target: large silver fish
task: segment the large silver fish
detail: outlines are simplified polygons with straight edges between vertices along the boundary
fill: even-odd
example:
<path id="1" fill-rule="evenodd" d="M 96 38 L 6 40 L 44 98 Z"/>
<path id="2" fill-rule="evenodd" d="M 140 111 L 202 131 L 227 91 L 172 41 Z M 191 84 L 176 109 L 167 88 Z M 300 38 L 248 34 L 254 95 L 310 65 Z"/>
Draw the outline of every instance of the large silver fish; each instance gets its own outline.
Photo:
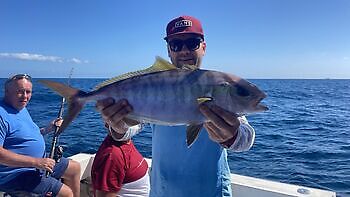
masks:
<path id="1" fill-rule="evenodd" d="M 68 103 L 68 114 L 65 116 L 64 121 L 58 132 L 62 132 L 79 113 L 87 101 L 95 100 L 100 100 L 108 97 L 112 97 L 116 100 L 125 99 L 133 106 L 133 112 L 129 114 L 127 118 L 141 122 L 152 123 L 166 125 L 188 125 L 187 130 L 187 144 L 191 145 L 197 137 L 203 123 L 207 121 L 198 108 L 198 104 L 202 102 L 209 102 L 219 106 L 229 111 L 240 115 L 264 111 L 269 108 L 259 102 L 266 97 L 266 94 L 260 90 L 253 84 L 243 79 L 233 75 L 221 72 L 201 69 L 178 69 L 173 65 L 166 61 L 158 57 L 153 66 L 147 69 L 140 71 L 128 73 L 103 83 L 95 90 L 87 93 L 54 81 L 43 80 L 39 81 L 54 90 L 67 99 Z"/>

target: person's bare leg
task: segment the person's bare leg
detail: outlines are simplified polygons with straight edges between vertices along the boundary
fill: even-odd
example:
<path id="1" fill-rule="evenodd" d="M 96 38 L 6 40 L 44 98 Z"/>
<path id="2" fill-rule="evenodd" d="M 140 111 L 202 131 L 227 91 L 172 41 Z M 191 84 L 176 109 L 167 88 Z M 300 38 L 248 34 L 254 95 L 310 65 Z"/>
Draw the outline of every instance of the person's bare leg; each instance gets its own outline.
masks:
<path id="1" fill-rule="evenodd" d="M 72 191 L 67 185 L 63 184 L 57 196 L 58 197 L 73 197 L 73 193 Z"/>
<path id="2" fill-rule="evenodd" d="M 73 194 L 74 197 L 80 197 L 80 172 L 81 170 L 80 165 L 78 162 L 71 160 L 69 160 L 69 163 L 67 168 L 62 177 L 63 181 L 63 183 L 69 187 L 72 190 Z"/>

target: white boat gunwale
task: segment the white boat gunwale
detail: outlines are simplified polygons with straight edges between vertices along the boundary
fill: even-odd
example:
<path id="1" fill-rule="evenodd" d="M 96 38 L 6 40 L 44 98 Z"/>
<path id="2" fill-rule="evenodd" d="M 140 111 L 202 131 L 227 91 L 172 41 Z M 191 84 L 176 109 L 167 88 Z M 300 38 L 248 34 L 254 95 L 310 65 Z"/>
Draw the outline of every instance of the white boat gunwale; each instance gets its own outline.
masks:
<path id="1" fill-rule="evenodd" d="M 304 197 L 336 197 L 336 192 L 320 189 L 308 187 L 268 180 L 246 176 L 231 173 L 231 184 L 232 190 L 235 196 L 260 197 L 293 197 L 297 196 Z M 72 159 L 80 163 L 81 165 L 81 180 L 89 180 L 90 176 L 91 168 L 94 158 L 94 154 L 80 153 L 69 157 Z M 153 160 L 150 159 L 146 159 L 150 167 Z M 85 181 L 85 183 L 89 183 L 89 181 Z M 84 196 L 88 196 L 87 194 Z M 84 183 L 84 181 L 81 182 Z"/>

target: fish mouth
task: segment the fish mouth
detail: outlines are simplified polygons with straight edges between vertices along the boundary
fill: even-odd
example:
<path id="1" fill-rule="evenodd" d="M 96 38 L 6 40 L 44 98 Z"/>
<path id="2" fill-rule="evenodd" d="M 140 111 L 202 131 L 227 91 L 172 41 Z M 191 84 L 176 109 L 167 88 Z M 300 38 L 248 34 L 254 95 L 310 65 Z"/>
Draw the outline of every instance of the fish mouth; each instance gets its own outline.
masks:
<path id="1" fill-rule="evenodd" d="M 260 103 L 256 105 L 256 107 L 258 110 L 259 111 L 266 111 L 270 109 L 265 105 Z"/>
<path id="2" fill-rule="evenodd" d="M 264 97 L 260 97 L 257 101 L 256 103 L 255 101 L 255 106 L 254 104 L 256 110 L 259 111 L 266 111 L 270 109 L 264 104 L 260 102 L 267 96 Z"/>

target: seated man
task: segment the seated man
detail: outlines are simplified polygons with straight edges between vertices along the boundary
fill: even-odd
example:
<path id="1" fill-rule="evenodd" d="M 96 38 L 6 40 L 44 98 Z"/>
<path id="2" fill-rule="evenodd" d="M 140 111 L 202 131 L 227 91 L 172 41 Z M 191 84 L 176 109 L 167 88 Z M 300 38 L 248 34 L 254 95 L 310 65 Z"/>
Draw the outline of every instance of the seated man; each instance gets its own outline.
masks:
<path id="1" fill-rule="evenodd" d="M 96 153 L 91 172 L 92 183 L 96 197 L 118 196 L 122 197 L 125 196 L 144 197 L 148 197 L 150 188 L 147 162 L 135 147 L 131 140 L 119 141 L 115 141 L 112 136 L 118 135 L 107 123 L 105 127 L 109 128 L 109 133 L 101 145 L 97 153 Z"/>
<path id="2" fill-rule="evenodd" d="M 32 80 L 30 76 L 25 74 L 18 74 L 8 79 L 5 83 L 5 92 L 3 100 L 0 101 L 0 191 L 11 193 L 17 191 L 21 191 L 25 193 L 32 193 L 41 196 L 54 196 L 65 197 L 80 196 L 80 166 L 77 162 L 63 158 L 57 164 L 54 159 L 44 158 L 45 154 L 45 144 L 43 135 L 52 130 L 51 126 L 41 129 L 34 123 L 26 107 L 32 96 Z M 51 172 L 50 176 L 46 177 L 45 171 Z M 51 123 L 52 126 L 57 121 Z M 63 178 L 63 183 L 59 180 Z"/>

